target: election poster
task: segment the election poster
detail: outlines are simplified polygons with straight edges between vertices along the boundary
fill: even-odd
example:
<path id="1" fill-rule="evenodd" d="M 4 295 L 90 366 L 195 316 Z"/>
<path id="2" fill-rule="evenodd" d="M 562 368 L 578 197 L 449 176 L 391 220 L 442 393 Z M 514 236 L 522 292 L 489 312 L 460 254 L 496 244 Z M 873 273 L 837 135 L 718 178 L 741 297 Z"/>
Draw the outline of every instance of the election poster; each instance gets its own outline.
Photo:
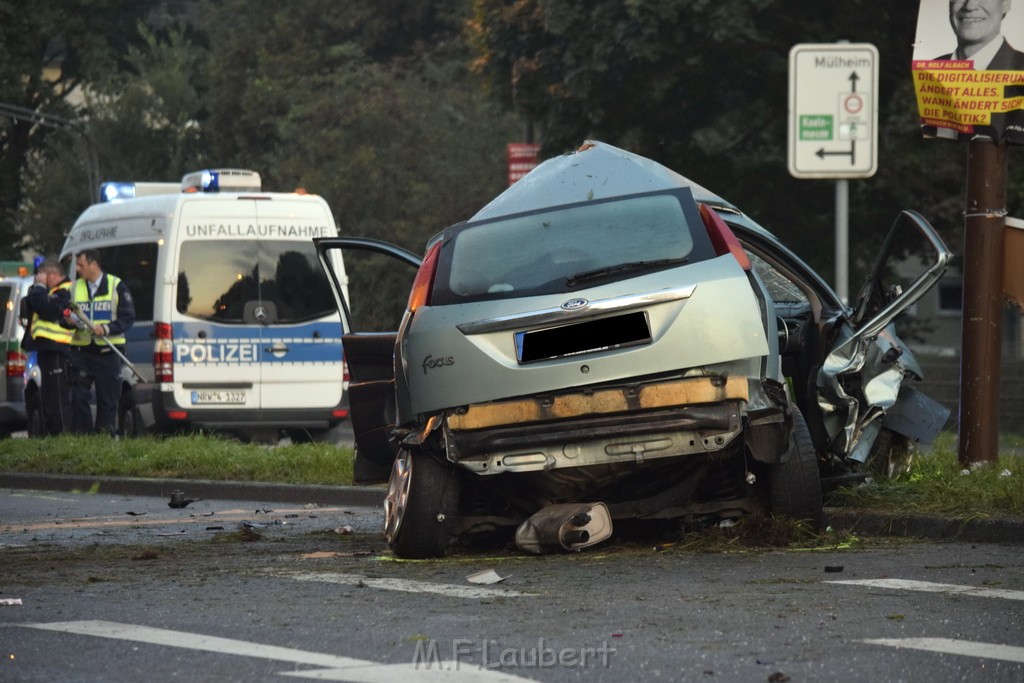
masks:
<path id="1" fill-rule="evenodd" d="M 928 137 L 968 139 L 983 135 L 997 142 L 1024 144 L 1024 0 L 1013 3 L 1009 0 L 921 0 L 912 66 L 918 108 L 924 135 Z"/>

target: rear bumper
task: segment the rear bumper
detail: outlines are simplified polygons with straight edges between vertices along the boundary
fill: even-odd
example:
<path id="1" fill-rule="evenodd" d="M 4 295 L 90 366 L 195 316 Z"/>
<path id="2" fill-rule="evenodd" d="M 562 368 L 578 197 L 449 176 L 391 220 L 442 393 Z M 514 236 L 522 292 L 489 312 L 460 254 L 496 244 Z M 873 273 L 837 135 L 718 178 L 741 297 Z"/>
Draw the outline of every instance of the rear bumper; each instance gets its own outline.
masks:
<path id="1" fill-rule="evenodd" d="M 516 400 L 472 406 L 448 414 L 444 430 L 449 459 L 479 475 L 545 470 L 615 463 L 642 462 L 646 460 L 718 452 L 730 446 L 742 432 L 748 394 L 747 378 L 700 377 L 552 397 Z"/>

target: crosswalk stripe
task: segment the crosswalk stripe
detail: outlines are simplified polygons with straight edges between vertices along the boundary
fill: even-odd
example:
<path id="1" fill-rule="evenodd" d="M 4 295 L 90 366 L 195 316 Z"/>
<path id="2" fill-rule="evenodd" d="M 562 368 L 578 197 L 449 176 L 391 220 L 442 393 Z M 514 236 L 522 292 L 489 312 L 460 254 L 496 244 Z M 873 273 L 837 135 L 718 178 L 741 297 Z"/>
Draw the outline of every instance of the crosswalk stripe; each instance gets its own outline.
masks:
<path id="1" fill-rule="evenodd" d="M 994 588 L 898 579 L 865 579 L 861 580 L 845 580 L 827 581 L 826 583 L 863 586 L 899 590 L 905 590 L 954 594 L 1015 600 L 1024 600 L 1024 591 L 1001 589 Z"/>
<path id="2" fill-rule="evenodd" d="M 932 652 L 1006 661 L 1020 663 L 1024 663 L 1024 647 L 942 638 L 922 638 L 884 639 L 868 639 L 861 641 L 870 644 L 880 645 L 902 649 L 911 649 Z"/>
<path id="3" fill-rule="evenodd" d="M 510 674 L 461 663 L 446 663 L 431 669 L 419 667 L 414 663 L 395 665 L 252 642 L 173 630 L 98 620 L 42 623 L 27 623 L 20 626 L 42 630 L 136 642 L 306 665 L 327 667 L 322 669 L 276 672 L 280 675 L 329 680 L 365 683 L 398 683 L 410 680 L 441 681 L 448 683 L 524 683 L 531 680 Z"/>

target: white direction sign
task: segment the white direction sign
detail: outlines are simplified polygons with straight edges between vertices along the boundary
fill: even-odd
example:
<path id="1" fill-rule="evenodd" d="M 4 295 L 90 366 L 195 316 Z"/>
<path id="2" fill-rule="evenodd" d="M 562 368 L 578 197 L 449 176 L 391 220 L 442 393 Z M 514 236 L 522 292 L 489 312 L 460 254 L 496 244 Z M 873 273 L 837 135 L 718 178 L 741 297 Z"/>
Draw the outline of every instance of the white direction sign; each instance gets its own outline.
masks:
<path id="1" fill-rule="evenodd" d="M 874 45 L 863 43 L 836 43 L 832 44 L 797 44 L 791 50 L 789 56 L 789 111 L 788 166 L 791 175 L 798 178 L 861 178 L 873 176 L 877 169 L 877 124 L 878 52 Z"/>

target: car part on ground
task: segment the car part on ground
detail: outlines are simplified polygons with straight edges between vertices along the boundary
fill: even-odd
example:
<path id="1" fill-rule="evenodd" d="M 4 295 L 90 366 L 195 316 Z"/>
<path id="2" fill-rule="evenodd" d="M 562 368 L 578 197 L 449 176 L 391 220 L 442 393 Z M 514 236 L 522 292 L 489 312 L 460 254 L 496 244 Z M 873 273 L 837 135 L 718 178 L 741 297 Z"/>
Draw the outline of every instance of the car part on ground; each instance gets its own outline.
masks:
<path id="1" fill-rule="evenodd" d="M 606 505 L 602 503 L 570 503 L 550 505 L 537 512 L 519 526 L 515 533 L 515 544 L 523 551 L 535 554 L 581 550 L 606 540 L 612 536 L 613 526 L 611 514 Z"/>

